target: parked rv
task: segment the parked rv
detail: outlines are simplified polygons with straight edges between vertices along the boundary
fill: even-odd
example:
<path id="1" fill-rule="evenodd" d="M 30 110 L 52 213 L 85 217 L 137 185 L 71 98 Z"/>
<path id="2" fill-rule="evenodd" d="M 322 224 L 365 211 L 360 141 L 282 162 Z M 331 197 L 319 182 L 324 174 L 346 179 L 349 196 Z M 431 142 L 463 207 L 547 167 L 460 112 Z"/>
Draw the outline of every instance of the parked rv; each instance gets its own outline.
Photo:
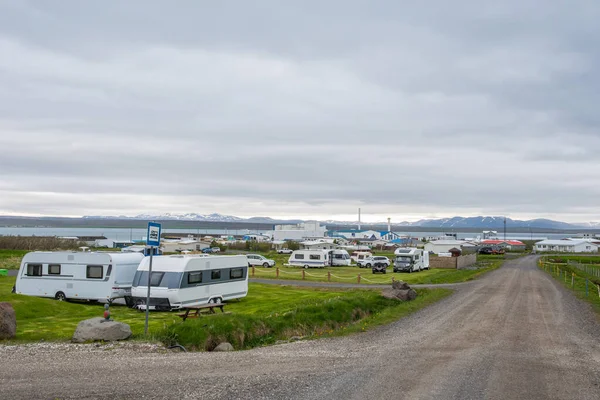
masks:
<path id="1" fill-rule="evenodd" d="M 131 305 L 131 289 L 134 276 L 138 267 L 144 256 L 138 252 L 124 253 L 94 252 L 30 252 L 23 257 L 15 285 L 15 293 L 26 295 L 53 298 L 60 300 L 86 300 L 111 302 L 118 298 L 123 298 Z"/>
<path id="2" fill-rule="evenodd" d="M 153 258 L 152 273 L 150 277 L 150 296 L 149 309 L 165 311 L 209 303 L 220 303 L 228 300 L 245 297 L 248 291 L 248 267 L 246 257 L 242 255 L 234 256 L 199 257 L 195 255 L 174 255 Z M 148 284 L 149 258 L 145 257 L 141 262 L 133 280 L 132 295 L 135 305 L 140 309 L 145 309 Z"/>
<path id="3" fill-rule="evenodd" d="M 351 254 L 351 260 L 358 264 L 358 263 L 368 257 L 372 257 L 372 253 L 367 251 L 356 251 Z"/>
<path id="4" fill-rule="evenodd" d="M 295 250 L 290 256 L 287 263 L 291 266 L 297 266 L 307 268 L 313 267 L 322 268 L 330 265 L 329 262 L 329 255 L 327 250 Z"/>
<path id="5" fill-rule="evenodd" d="M 398 248 L 395 252 L 394 266 L 393 271 L 396 272 L 417 272 L 421 270 L 429 269 L 429 253 L 421 249 L 413 248 Z"/>
<path id="6" fill-rule="evenodd" d="M 329 264 L 332 266 L 351 266 L 351 259 L 349 253 L 345 250 L 335 249 L 333 250 L 328 250 L 329 260 Z"/>

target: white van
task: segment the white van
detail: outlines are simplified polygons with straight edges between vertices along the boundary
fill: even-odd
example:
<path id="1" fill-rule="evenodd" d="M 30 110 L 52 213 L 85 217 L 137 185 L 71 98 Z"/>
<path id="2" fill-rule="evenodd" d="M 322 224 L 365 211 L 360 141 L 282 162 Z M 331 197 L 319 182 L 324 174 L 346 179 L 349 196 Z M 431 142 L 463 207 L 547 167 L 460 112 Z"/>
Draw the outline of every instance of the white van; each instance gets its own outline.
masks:
<path id="1" fill-rule="evenodd" d="M 212 303 L 220 303 L 227 300 L 245 297 L 248 292 L 248 264 L 246 256 L 215 256 L 203 257 L 199 255 L 172 255 L 153 258 L 152 273 L 150 280 L 150 309 L 167 311 L 184 307 Z M 132 295 L 136 308 L 145 309 L 148 285 L 149 257 L 145 257 L 140 264 L 133 280 Z"/>
<path id="2" fill-rule="evenodd" d="M 329 266 L 328 250 L 295 250 L 290 256 L 288 260 L 288 265 L 293 266 L 298 266 L 306 268 L 313 267 L 321 268 Z"/>
<path id="3" fill-rule="evenodd" d="M 371 252 L 363 251 L 356 251 L 351 254 L 351 260 L 355 262 L 356 263 L 365 259 L 365 258 L 372 257 L 372 253 Z"/>
<path id="4" fill-rule="evenodd" d="M 23 257 L 15 285 L 15 293 L 33 296 L 54 298 L 58 300 L 65 300 L 69 299 L 103 301 L 110 302 L 118 298 L 125 298 L 127 303 L 131 304 L 131 288 L 134 276 L 138 267 L 144 256 L 140 253 L 78 252 L 30 252 Z"/>
<path id="5" fill-rule="evenodd" d="M 421 249 L 413 248 L 399 248 L 395 250 L 395 254 L 393 271 L 398 272 L 406 271 L 407 272 L 414 272 L 429 269 L 429 253 Z"/>
<path id="6" fill-rule="evenodd" d="M 351 266 L 351 261 L 349 253 L 345 250 L 335 249 L 333 250 L 328 250 L 329 260 L 331 266 Z"/>

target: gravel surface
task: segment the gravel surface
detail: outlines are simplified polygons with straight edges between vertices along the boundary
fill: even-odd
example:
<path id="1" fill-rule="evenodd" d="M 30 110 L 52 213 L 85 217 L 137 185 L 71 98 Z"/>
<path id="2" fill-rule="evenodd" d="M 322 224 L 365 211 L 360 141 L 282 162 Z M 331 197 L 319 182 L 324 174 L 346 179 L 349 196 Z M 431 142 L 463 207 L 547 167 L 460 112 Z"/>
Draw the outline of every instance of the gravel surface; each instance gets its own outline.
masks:
<path id="1" fill-rule="evenodd" d="M 121 346 L 106 347 L 41 344 L 20 347 L 10 346 L 0 347 L 0 399 L 94 399 L 99 398 L 122 399 L 388 399 L 600 399 L 600 326 L 589 306 L 578 301 L 568 291 L 535 267 L 535 256 L 511 261 L 477 281 L 458 286 L 453 295 L 400 321 L 365 333 L 339 338 L 297 342 L 241 352 L 223 353 L 179 353 L 134 343 Z"/>

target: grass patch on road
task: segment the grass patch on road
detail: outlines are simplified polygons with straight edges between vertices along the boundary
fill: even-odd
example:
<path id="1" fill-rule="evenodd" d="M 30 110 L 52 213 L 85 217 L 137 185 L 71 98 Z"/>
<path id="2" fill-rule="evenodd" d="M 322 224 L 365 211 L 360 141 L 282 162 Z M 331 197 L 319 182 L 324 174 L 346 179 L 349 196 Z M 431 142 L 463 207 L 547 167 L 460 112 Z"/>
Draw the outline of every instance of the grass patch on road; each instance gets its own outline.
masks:
<path id="1" fill-rule="evenodd" d="M 29 251 L 25 250 L 10 250 L 0 249 L 0 269 L 19 269 L 22 257 Z"/>
<path id="2" fill-rule="evenodd" d="M 414 302 L 401 303 L 381 297 L 379 291 L 365 290 L 337 290 L 317 288 L 298 288 L 250 283 L 249 295 L 245 298 L 229 302 L 226 310 L 232 313 L 182 321 L 174 312 L 151 312 L 149 327 L 151 340 L 169 343 L 176 341 L 192 349 L 200 350 L 213 348 L 217 341 L 228 340 L 239 350 L 269 344 L 295 336 L 313 337 L 354 332 L 390 322 L 435 302 L 452 292 L 444 289 L 418 290 L 419 296 Z M 103 304 L 68 302 L 61 302 L 51 299 L 20 295 L 10 293 L 15 281 L 15 277 L 0 277 L 0 302 L 6 301 L 12 304 L 17 316 L 17 339 L 5 343 L 18 343 L 40 341 L 69 341 L 77 325 L 81 320 L 102 316 Z M 144 340 L 144 313 L 121 306 L 113 305 L 110 310 L 115 320 L 129 324 L 134 334 L 133 339 Z"/>

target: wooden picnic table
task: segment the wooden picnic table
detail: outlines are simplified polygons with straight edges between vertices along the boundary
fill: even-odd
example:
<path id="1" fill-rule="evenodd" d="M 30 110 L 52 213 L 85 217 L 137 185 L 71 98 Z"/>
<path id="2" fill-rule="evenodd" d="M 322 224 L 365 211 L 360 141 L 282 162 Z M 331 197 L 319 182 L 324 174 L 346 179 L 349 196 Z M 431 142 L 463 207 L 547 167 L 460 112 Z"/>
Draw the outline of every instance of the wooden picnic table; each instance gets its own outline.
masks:
<path id="1" fill-rule="evenodd" d="M 223 314 L 224 312 L 225 303 L 209 303 L 207 304 L 199 305 L 182 307 L 181 310 L 185 310 L 185 312 L 177 315 L 184 321 L 188 318 L 197 318 L 204 314 L 215 314 L 215 308 L 219 308 Z M 204 309 L 207 312 L 201 313 Z"/>

